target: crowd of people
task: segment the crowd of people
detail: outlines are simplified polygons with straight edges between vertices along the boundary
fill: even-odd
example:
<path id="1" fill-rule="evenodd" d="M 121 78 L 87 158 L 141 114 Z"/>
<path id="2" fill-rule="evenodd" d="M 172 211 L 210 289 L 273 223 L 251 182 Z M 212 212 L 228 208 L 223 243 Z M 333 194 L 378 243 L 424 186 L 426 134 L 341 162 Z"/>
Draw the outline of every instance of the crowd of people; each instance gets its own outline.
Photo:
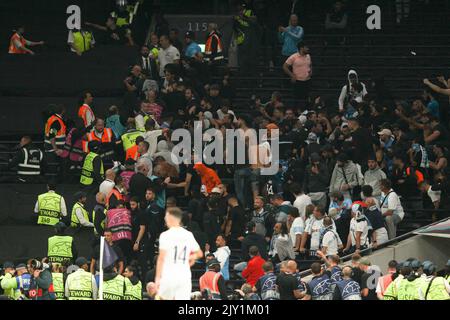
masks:
<path id="1" fill-rule="evenodd" d="M 49 240 L 47 257 L 16 266 L 5 262 L 2 287 L 11 299 L 97 299 L 97 289 L 85 290 L 83 286 L 98 287 L 99 237 L 103 235 L 117 258 L 105 271 L 103 299 L 141 299 L 146 288 L 150 297 L 160 297 L 158 262 L 169 249 L 164 234 L 168 224 L 181 225 L 193 234 L 194 240 L 183 234 L 194 251 L 204 252 L 205 260 L 199 252 L 195 260 L 207 265 L 207 271 L 200 279 L 201 296 L 210 299 L 227 299 L 225 282 L 234 277 L 246 282 L 238 294 L 246 299 L 351 299 L 392 297 L 399 300 L 404 285 L 418 294 L 411 299 L 428 299 L 427 294 L 443 298 L 442 288 L 450 292 L 447 280 L 435 280 L 436 266 L 430 262 L 419 263 L 413 259 L 402 264 L 389 263 L 391 277 L 383 278 L 383 290 L 366 287 L 370 261 L 359 256 L 398 236 L 397 228 L 408 213 L 425 210 L 433 221 L 447 217 L 449 208 L 448 126 L 447 107 L 440 105 L 437 94 L 448 94 L 449 81 L 439 77 L 442 88 L 425 78 L 423 93 L 411 100 L 393 100 L 385 88 L 361 82 L 356 70 L 350 70 L 336 102 L 310 95 L 312 62 L 296 15 L 291 15 L 289 25 L 278 29 L 282 43 L 283 69 L 293 83 L 297 106 L 286 106 L 279 92 L 274 92 L 267 104 L 256 98 L 245 110 L 234 110 L 235 87 L 231 75 L 225 68 L 220 33 L 215 23 L 209 24 L 205 52 L 201 50 L 193 33 L 187 32 L 182 43 L 176 31 L 160 25 L 141 48 L 137 60 L 124 80 L 124 105 L 110 107 L 106 115 L 96 113 L 94 92 L 86 91 L 81 95 L 76 119 L 66 119 L 63 106 L 53 105 L 46 118 L 44 153 L 34 146 L 30 137 L 21 139 L 21 149 L 9 163 L 10 168 L 18 167 L 18 180 L 24 183 L 40 182 L 47 163 L 58 163 L 56 181 L 47 181 L 48 192 L 39 195 L 34 210 L 35 224 L 56 226 L 56 235 Z M 266 129 L 267 133 L 254 149 L 248 143 L 237 151 L 238 141 L 223 149 L 224 154 L 241 152 L 246 155 L 243 163 L 207 165 L 194 156 L 181 163 L 174 160 L 172 135 L 178 129 L 187 129 L 192 135 L 200 125 L 202 129 L 237 130 L 244 133 L 253 129 Z M 75 240 L 64 231 L 68 228 L 89 228 L 95 236 L 91 257 L 78 257 Z M 254 154 L 265 154 L 271 160 L 272 135 L 279 130 L 280 155 L 277 174 L 264 175 L 265 161 L 250 161 Z M 73 207 L 68 207 L 63 195 L 58 193 L 58 183 L 80 184 Z M 309 260 L 314 278 L 308 284 L 299 280 L 297 264 Z M 245 4 L 236 20 L 236 30 L 244 29 L 253 20 L 251 11 Z M 340 28 L 338 18 L 347 20 L 338 3 L 327 19 L 329 28 Z M 116 39 L 117 17 L 109 17 L 105 27 L 89 24 Z M 353 266 L 339 269 L 339 256 L 353 254 Z M 239 262 L 230 267 L 232 250 L 240 250 Z M 132 33 L 125 31 L 121 39 L 129 45 L 133 44 Z M 72 50 L 81 55 L 75 35 L 71 36 Z M 183 257 L 176 244 L 175 260 L 186 260 L 186 251 Z M 431 282 L 440 287 L 430 293 L 427 286 Z M 73 274 L 66 269 L 74 263 L 78 269 Z M 177 297 L 176 293 L 166 293 L 162 297 Z M 413 289 L 406 285 L 417 280 Z M 322 259 L 328 270 L 322 270 Z"/>

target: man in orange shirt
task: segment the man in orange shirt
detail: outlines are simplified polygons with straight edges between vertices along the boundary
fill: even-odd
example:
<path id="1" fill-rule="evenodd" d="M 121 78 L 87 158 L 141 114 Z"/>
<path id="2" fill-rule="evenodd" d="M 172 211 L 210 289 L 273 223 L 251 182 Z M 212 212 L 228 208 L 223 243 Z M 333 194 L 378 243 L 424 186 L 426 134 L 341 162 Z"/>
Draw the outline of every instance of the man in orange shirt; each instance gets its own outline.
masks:
<path id="1" fill-rule="evenodd" d="M 304 100 L 308 99 L 309 94 L 311 86 L 312 66 L 311 56 L 309 54 L 309 49 L 304 42 L 298 42 L 298 52 L 290 56 L 286 61 L 283 66 L 283 70 L 290 78 L 294 86 L 294 94 L 295 98 L 300 100 Z"/>
<path id="2" fill-rule="evenodd" d="M 24 31 L 25 33 L 25 28 L 21 25 L 17 30 L 13 30 L 15 31 L 10 40 L 10 43 L 8 53 L 11 54 L 29 54 L 34 55 L 35 53 L 31 50 L 26 47 L 26 46 L 30 46 L 44 45 L 44 41 L 35 42 L 27 40 L 23 37 Z"/>
<path id="3" fill-rule="evenodd" d="M 78 117 L 82 119 L 85 127 L 89 129 L 90 130 L 93 128 L 89 126 L 95 125 L 94 124 L 95 120 L 96 119 L 93 111 L 91 107 L 90 106 L 92 105 L 93 101 L 93 96 L 91 92 L 84 92 L 80 100 L 82 104 L 79 108 L 78 113 Z"/>

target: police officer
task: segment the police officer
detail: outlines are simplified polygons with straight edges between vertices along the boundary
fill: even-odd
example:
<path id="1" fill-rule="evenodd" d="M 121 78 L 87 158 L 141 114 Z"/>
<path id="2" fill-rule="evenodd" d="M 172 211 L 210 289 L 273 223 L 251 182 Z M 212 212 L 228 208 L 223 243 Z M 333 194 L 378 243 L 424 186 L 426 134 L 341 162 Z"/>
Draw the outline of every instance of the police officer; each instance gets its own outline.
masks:
<path id="1" fill-rule="evenodd" d="M 42 175 L 47 165 L 46 164 L 45 158 L 43 153 L 40 149 L 33 145 L 31 137 L 25 136 L 21 138 L 19 146 L 20 150 L 18 151 L 10 161 L 8 165 L 8 169 L 12 168 L 17 167 L 17 181 L 21 183 L 42 183 L 43 179 Z"/>
<path id="2" fill-rule="evenodd" d="M 125 289 L 124 300 L 142 300 L 142 284 L 141 282 L 135 274 L 136 274 L 136 268 L 130 265 L 125 268 L 124 274 L 125 278 Z"/>
<path id="3" fill-rule="evenodd" d="M 74 259 L 77 255 L 77 253 L 73 239 L 73 237 L 65 234 L 66 225 L 62 222 L 58 222 L 55 227 L 56 234 L 48 239 L 48 252 L 47 256 L 50 263 L 54 264 L 63 265 L 67 265 L 72 264 Z"/>
<path id="4" fill-rule="evenodd" d="M 88 263 L 87 259 L 83 257 L 79 257 L 76 261 L 76 265 L 80 268 L 68 276 L 65 285 L 65 295 L 68 300 L 96 300 L 98 293 L 97 284 L 95 278 L 88 270 Z"/>
<path id="5" fill-rule="evenodd" d="M 221 268 L 220 263 L 217 259 L 213 258 L 207 262 L 207 266 L 208 270 L 199 278 L 200 289 L 203 293 L 205 292 L 208 300 L 227 300 L 226 292 L 226 288 L 224 279 L 220 272 Z"/>
<path id="6" fill-rule="evenodd" d="M 53 226 L 60 222 L 62 218 L 67 216 L 67 210 L 65 201 L 63 197 L 55 192 L 56 188 L 56 184 L 51 182 L 47 184 L 47 193 L 39 195 L 36 203 L 34 211 L 37 215 L 37 224 L 42 225 L 48 225 Z"/>
<path id="7" fill-rule="evenodd" d="M 450 286 L 444 277 L 437 277 L 437 267 L 430 261 L 423 261 L 422 268 L 425 275 L 424 279 L 418 289 L 419 300 L 450 300 Z"/>
<path id="8" fill-rule="evenodd" d="M 353 269 L 349 266 L 345 266 L 342 271 L 342 280 L 338 281 L 334 290 L 333 296 L 333 300 L 361 300 L 361 289 L 358 283 L 351 278 Z"/>
<path id="9" fill-rule="evenodd" d="M 133 159 L 137 160 L 137 157 L 132 156 L 137 152 L 137 146 L 138 144 L 136 139 L 143 136 L 143 132 L 145 132 L 145 129 L 141 130 L 137 130 L 136 127 L 136 123 L 135 119 L 130 118 L 127 123 L 127 130 L 121 137 L 122 144 L 124 152 L 127 155 L 126 158 L 130 157 L 128 155 L 130 154 Z M 136 150 L 131 150 L 132 148 Z"/>
<path id="10" fill-rule="evenodd" d="M 332 300 L 333 294 L 331 290 L 331 281 L 329 276 L 329 272 L 323 272 L 322 267 L 320 263 L 315 262 L 311 266 L 311 270 L 313 274 L 312 280 L 306 285 L 307 289 L 306 296 L 302 299 L 307 300 Z"/>
<path id="11" fill-rule="evenodd" d="M 90 151 L 86 156 L 84 160 L 80 181 L 81 185 L 85 187 L 87 191 L 93 192 L 97 190 L 99 186 L 104 179 L 104 171 L 103 162 L 98 152 L 101 145 L 99 141 L 94 140 L 89 142 L 88 146 Z"/>
<path id="12" fill-rule="evenodd" d="M 74 196 L 77 202 L 74 205 L 72 209 L 71 218 L 71 227 L 77 228 L 78 227 L 94 227 L 93 223 L 89 221 L 89 214 L 85 207 L 87 200 L 87 194 L 84 192 L 77 192 Z"/>
<path id="13" fill-rule="evenodd" d="M 422 285 L 424 281 L 424 277 L 422 277 L 422 270 L 420 261 L 416 259 L 410 259 L 410 268 L 411 270 L 409 274 L 405 276 L 405 278 L 400 281 L 398 289 L 398 300 L 419 300 L 419 289 Z"/>
<path id="14" fill-rule="evenodd" d="M 117 0 L 116 3 L 116 9 L 110 13 L 110 16 L 117 19 L 115 24 L 119 27 L 127 26 L 131 24 L 133 22 L 133 18 L 135 13 L 135 10 L 137 10 L 137 5 L 136 3 L 136 7 L 132 5 L 128 5 L 128 1 L 126 0 Z"/>
<path id="15" fill-rule="evenodd" d="M 110 266 L 104 269 L 103 288 L 103 300 L 124 300 L 125 286 L 125 278 L 121 275 L 117 273 L 117 270 L 115 266 Z"/>
<path id="16" fill-rule="evenodd" d="M 398 290 L 400 283 L 404 278 L 404 274 L 409 274 L 412 270 L 409 265 L 409 262 L 405 261 L 407 262 L 400 262 L 397 266 L 397 271 L 396 273 L 392 275 L 392 281 L 386 289 L 383 298 L 383 300 L 397 300 L 398 298 Z"/>
<path id="17" fill-rule="evenodd" d="M 82 29 L 78 29 L 78 30 L 75 29 L 70 31 L 69 36 L 68 43 L 71 48 L 71 51 L 75 53 L 80 56 L 84 54 L 85 52 L 89 51 L 93 48 L 95 44 L 95 40 L 93 35 L 90 31 Z"/>
<path id="18" fill-rule="evenodd" d="M 58 264 L 53 264 L 52 267 L 52 273 L 53 287 L 56 299 L 57 300 L 66 300 L 64 286 L 67 275 L 63 272 L 65 267 Z"/>

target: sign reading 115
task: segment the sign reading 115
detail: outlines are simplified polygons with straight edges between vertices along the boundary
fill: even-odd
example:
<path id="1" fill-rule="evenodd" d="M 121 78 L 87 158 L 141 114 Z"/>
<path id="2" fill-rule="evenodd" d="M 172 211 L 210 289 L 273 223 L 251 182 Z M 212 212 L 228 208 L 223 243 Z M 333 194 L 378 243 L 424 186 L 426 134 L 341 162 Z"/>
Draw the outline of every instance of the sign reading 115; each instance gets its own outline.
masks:
<path id="1" fill-rule="evenodd" d="M 192 31 L 196 32 L 203 31 L 203 32 L 207 31 L 207 25 L 208 25 L 205 21 L 204 23 L 194 22 L 196 23 L 189 22 L 188 25 L 188 31 Z"/>

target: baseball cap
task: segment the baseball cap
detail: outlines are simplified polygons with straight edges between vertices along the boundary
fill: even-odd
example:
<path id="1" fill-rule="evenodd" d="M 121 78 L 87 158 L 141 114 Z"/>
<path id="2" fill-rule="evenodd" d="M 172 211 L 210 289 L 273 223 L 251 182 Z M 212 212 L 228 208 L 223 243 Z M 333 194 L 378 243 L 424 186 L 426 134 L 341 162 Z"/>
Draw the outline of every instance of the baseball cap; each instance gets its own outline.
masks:
<path id="1" fill-rule="evenodd" d="M 4 261 L 3 268 L 5 269 L 10 268 L 14 268 L 14 263 L 9 261 L 5 262 Z"/>
<path id="2" fill-rule="evenodd" d="M 15 269 L 17 270 L 15 271 L 23 270 L 21 269 L 26 269 L 26 265 L 23 263 L 19 264 L 18 264 Z"/>
<path id="3" fill-rule="evenodd" d="M 349 160 L 349 158 L 347 154 L 343 153 L 342 153 L 338 155 L 337 160 L 341 162 L 345 162 Z"/>
<path id="4" fill-rule="evenodd" d="M 392 136 L 392 131 L 389 129 L 385 129 L 381 130 L 379 133 L 378 131 L 378 135 L 383 135 Z"/>
<path id="5" fill-rule="evenodd" d="M 187 31 L 185 34 L 185 38 L 194 39 L 195 35 L 194 32 L 190 31 Z"/>
<path id="6" fill-rule="evenodd" d="M 82 267 L 84 265 L 88 264 L 88 263 L 87 259 L 83 257 L 80 257 L 76 259 L 75 264 L 80 267 Z"/>
<path id="7" fill-rule="evenodd" d="M 369 259 L 367 258 L 363 258 L 360 260 L 360 264 L 368 266 L 371 266 L 371 263 Z"/>
<path id="8" fill-rule="evenodd" d="M 215 265 L 220 265 L 220 262 L 216 259 L 212 259 L 207 262 L 207 267 L 209 268 Z"/>

